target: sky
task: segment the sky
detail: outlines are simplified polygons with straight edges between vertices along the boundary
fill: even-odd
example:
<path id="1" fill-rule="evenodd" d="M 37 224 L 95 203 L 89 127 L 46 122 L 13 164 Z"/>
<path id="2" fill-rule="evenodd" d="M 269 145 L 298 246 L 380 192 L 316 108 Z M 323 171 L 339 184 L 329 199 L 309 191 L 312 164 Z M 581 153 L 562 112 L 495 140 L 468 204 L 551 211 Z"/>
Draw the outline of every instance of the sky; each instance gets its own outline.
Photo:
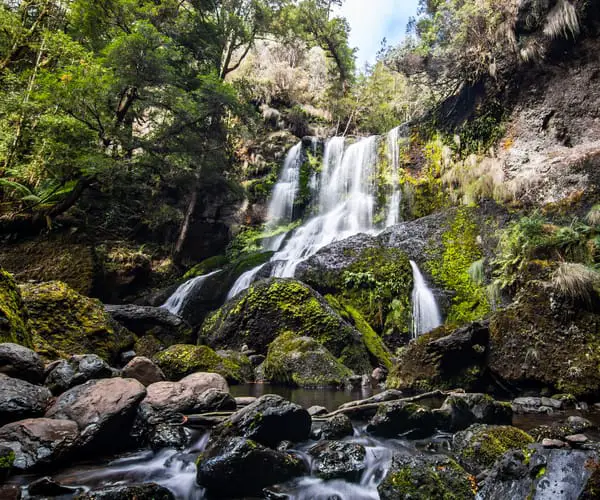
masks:
<path id="1" fill-rule="evenodd" d="M 408 18 L 415 15 L 417 10 L 418 0 L 346 0 L 339 13 L 348 20 L 351 27 L 350 46 L 358 48 L 357 57 L 357 68 L 363 68 L 366 62 L 374 63 L 382 38 L 387 38 L 388 44 L 394 45 L 401 41 L 405 34 Z"/>

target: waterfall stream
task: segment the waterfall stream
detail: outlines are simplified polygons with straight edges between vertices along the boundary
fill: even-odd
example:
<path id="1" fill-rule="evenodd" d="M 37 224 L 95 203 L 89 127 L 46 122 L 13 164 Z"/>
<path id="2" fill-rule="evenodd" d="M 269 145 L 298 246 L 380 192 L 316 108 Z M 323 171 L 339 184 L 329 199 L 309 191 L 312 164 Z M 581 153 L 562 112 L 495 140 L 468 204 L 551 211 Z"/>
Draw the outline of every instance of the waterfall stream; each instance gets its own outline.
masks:
<path id="1" fill-rule="evenodd" d="M 392 184 L 393 190 L 389 200 L 387 211 L 386 227 L 392 226 L 400 222 L 400 204 L 402 200 L 399 182 L 399 175 L 400 153 L 399 143 L 400 137 L 400 127 L 396 127 L 389 132 L 386 139 L 387 143 L 387 153 L 392 169 Z"/>
<path id="2" fill-rule="evenodd" d="M 414 286 L 412 293 L 413 320 L 412 323 L 412 336 L 415 338 L 436 328 L 442 324 L 441 315 L 433 293 L 428 286 L 420 270 L 414 261 L 410 261 L 413 273 Z"/>
<path id="3" fill-rule="evenodd" d="M 210 273 L 190 279 L 181 285 L 176 290 L 161 307 L 173 314 L 179 315 L 191 293 L 199 291 L 203 286 L 206 280 L 211 276 L 221 271 L 217 270 Z"/>
<path id="4" fill-rule="evenodd" d="M 302 153 L 302 143 L 300 142 L 291 148 L 286 157 L 282 171 L 278 181 L 273 190 L 268 209 L 268 220 L 270 224 L 285 224 L 292 221 L 294 205 L 299 186 L 300 172 Z"/>

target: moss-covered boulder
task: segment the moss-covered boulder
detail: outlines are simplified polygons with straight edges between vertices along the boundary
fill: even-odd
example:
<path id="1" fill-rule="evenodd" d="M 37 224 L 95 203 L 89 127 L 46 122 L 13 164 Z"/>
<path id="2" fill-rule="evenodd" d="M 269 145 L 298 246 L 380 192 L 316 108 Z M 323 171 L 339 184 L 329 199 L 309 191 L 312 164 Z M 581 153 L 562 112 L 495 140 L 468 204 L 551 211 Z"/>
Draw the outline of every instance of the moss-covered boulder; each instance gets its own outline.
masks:
<path id="1" fill-rule="evenodd" d="M 155 355 L 154 362 L 161 368 L 168 380 L 177 381 L 186 376 L 198 372 L 210 372 L 219 373 L 231 383 L 243 383 L 248 381 L 248 368 L 251 364 L 247 357 L 240 355 L 236 357 L 228 355 L 220 355 L 209 347 L 183 344 L 176 344 Z"/>
<path id="2" fill-rule="evenodd" d="M 474 498 L 476 491 L 476 482 L 458 463 L 448 457 L 434 455 L 430 456 L 422 455 L 411 456 L 398 454 L 394 456 L 391 468 L 378 489 L 381 500 L 395 500 L 400 499 L 423 500 L 437 499 L 450 500 L 464 500 Z"/>
<path id="3" fill-rule="evenodd" d="M 348 378 L 353 375 L 352 371 L 339 362 L 326 348 L 310 337 L 300 337 L 293 333 L 289 332 L 279 336 L 270 344 L 267 356 L 263 365 L 264 375 L 271 382 L 303 387 L 342 387 Z"/>
<path id="4" fill-rule="evenodd" d="M 31 347 L 32 345 L 27 313 L 24 304 L 20 291 L 11 275 L 7 272 L 0 268 L 0 343 L 9 342 Z"/>
<path id="5" fill-rule="evenodd" d="M 489 369 L 498 377 L 518 388 L 551 389 L 550 393 L 565 392 L 580 397 L 595 395 L 600 389 L 600 314 L 585 308 L 575 306 L 555 292 L 552 287 L 541 281 L 530 281 L 520 293 L 513 304 L 493 315 L 490 321 Z"/>
<path id="6" fill-rule="evenodd" d="M 357 373 L 369 373 L 371 366 L 362 335 L 335 312 L 319 294 L 303 283 L 290 279 L 270 279 L 255 283 L 237 297 L 209 316 L 204 323 L 200 335 L 207 343 L 215 348 L 224 348 L 238 350 L 245 344 L 251 349 L 261 354 L 267 354 L 268 346 L 280 335 L 287 332 L 293 332 L 300 336 L 311 337 L 323 345 L 342 363 Z"/>
<path id="7" fill-rule="evenodd" d="M 534 442 L 533 438 L 525 432 L 515 427 L 509 426 L 492 426 L 477 424 L 454 435 L 453 440 L 453 450 L 462 465 L 471 473 L 478 474 L 482 471 L 491 467 L 503 454 L 512 449 L 523 449 Z"/>
<path id="8" fill-rule="evenodd" d="M 96 354 L 108 362 L 115 360 L 121 351 L 132 344 L 134 338 L 124 329 L 113 327 L 112 319 L 105 311 L 101 302 L 81 295 L 62 282 L 56 281 L 38 284 L 25 284 L 20 287 L 25 305 L 29 313 L 34 348 L 37 352 L 50 358 L 78 354 Z"/>

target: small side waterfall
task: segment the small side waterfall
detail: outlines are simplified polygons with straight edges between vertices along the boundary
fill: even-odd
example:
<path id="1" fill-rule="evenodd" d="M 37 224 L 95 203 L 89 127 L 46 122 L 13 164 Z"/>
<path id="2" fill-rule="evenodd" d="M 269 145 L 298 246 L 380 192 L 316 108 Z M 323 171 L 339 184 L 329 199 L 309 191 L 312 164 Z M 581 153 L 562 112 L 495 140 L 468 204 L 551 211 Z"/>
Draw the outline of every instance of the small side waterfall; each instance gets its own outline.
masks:
<path id="1" fill-rule="evenodd" d="M 165 309 L 171 313 L 177 315 L 181 312 L 189 296 L 192 291 L 199 291 L 209 277 L 221 271 L 217 270 L 210 273 L 190 279 L 178 287 L 177 289 L 161 307 L 161 308 Z"/>
<path id="2" fill-rule="evenodd" d="M 412 334 L 413 338 L 417 338 L 421 335 L 430 331 L 436 328 L 442 324 L 441 315 L 437 303 L 433 294 L 429 288 L 420 270 L 414 261 L 410 261 L 413 273 L 414 286 L 412 293 L 413 320 L 412 323 Z"/>
<path id="3" fill-rule="evenodd" d="M 265 264 L 262 264 L 244 273 L 237 279 L 227 295 L 227 301 L 233 298 L 241 292 L 249 287 L 255 280 L 256 276 Z"/>
<path id="4" fill-rule="evenodd" d="M 300 173 L 302 150 L 302 143 L 300 142 L 289 151 L 285 160 L 283 168 L 277 183 L 274 188 L 268 210 L 268 219 L 270 224 L 285 224 L 292 221 L 294 205 L 299 186 Z"/>
<path id="5" fill-rule="evenodd" d="M 393 190 L 389 200 L 387 210 L 386 227 L 394 225 L 400 222 L 400 204 L 402 200 L 401 192 L 399 182 L 399 177 L 400 151 L 399 147 L 400 133 L 400 127 L 396 127 L 389 132 L 386 139 L 387 143 L 387 155 L 392 167 L 392 180 Z"/>

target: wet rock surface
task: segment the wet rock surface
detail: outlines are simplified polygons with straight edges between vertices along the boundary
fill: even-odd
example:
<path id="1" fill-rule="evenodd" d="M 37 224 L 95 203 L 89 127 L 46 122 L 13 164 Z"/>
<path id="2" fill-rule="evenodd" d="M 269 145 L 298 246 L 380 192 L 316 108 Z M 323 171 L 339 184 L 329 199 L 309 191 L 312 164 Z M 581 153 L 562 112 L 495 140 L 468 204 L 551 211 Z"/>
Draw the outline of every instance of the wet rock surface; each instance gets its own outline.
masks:
<path id="1" fill-rule="evenodd" d="M 141 356 L 136 356 L 128 362 L 122 371 L 123 377 L 136 379 L 145 386 L 148 386 L 154 383 L 163 381 L 165 380 L 165 376 L 161 369 L 153 362 L 149 358 Z"/>
<path id="2" fill-rule="evenodd" d="M 43 416 L 50 401 L 51 395 L 50 391 L 44 387 L 37 386 L 23 380 L 9 377 L 0 373 L 0 425 L 31 417 Z"/>
<path id="3" fill-rule="evenodd" d="M 353 435 L 354 431 L 351 420 L 346 415 L 338 414 L 324 422 L 319 430 L 318 435 L 321 439 L 330 440 L 334 440 Z"/>
<path id="4" fill-rule="evenodd" d="M 311 448 L 308 452 L 313 459 L 312 466 L 312 473 L 318 477 L 325 479 L 344 479 L 353 482 L 358 482 L 366 468 L 366 449 L 360 444 L 337 441 L 326 441 L 318 444 Z"/>
<path id="5" fill-rule="evenodd" d="M 75 500 L 139 500 L 143 499 L 162 500 L 175 500 L 175 497 L 168 489 L 154 483 L 146 483 L 146 484 L 123 486 L 119 486 L 96 490 L 80 494 L 75 496 Z"/>
<path id="6" fill-rule="evenodd" d="M 44 365 L 39 355 L 32 350 L 24 346 L 12 343 L 2 343 L 0 346 L 0 372 L 11 377 L 18 378 L 33 383 L 39 383 L 43 380 L 44 372 Z"/>
<path id="7" fill-rule="evenodd" d="M 96 355 L 90 354 L 85 355 L 77 355 L 73 356 L 68 360 L 60 360 L 52 364 L 47 370 L 47 375 L 44 384 L 51 390 L 54 395 L 58 395 L 73 387 L 94 379 L 109 378 L 113 376 L 113 370 L 103 359 Z"/>

